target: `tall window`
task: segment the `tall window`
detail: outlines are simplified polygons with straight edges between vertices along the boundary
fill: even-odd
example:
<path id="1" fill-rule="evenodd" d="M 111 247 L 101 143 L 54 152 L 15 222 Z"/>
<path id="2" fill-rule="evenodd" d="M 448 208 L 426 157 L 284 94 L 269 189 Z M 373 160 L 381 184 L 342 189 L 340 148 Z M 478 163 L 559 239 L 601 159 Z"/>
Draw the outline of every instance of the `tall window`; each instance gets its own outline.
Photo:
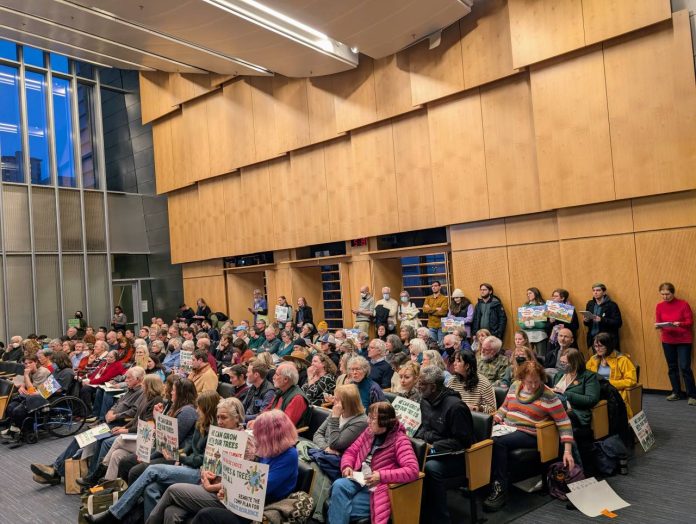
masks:
<path id="1" fill-rule="evenodd" d="M 41 73 L 27 71 L 25 75 L 25 87 L 27 102 L 27 118 L 30 164 L 31 182 L 35 184 L 50 185 L 50 170 L 46 104 L 46 76 Z"/>
<path id="2" fill-rule="evenodd" d="M 98 179 L 96 175 L 94 148 L 94 119 L 93 96 L 93 87 L 89 85 L 78 83 L 77 91 L 79 122 L 79 134 L 81 149 L 81 163 L 83 183 L 83 187 L 87 189 L 98 189 Z"/>
<path id="3" fill-rule="evenodd" d="M 53 86 L 52 90 L 55 136 L 56 164 L 58 186 L 77 187 L 74 156 L 72 115 L 70 105 L 71 95 L 70 81 L 62 78 L 53 78 Z"/>
<path id="4" fill-rule="evenodd" d="M 401 257 L 403 289 L 408 291 L 411 299 L 418 308 L 422 310 L 423 303 L 426 297 L 432 294 L 431 285 L 436 280 L 440 282 L 442 287 L 441 290 L 442 294 L 449 295 L 448 266 L 448 258 L 446 253 L 437 253 L 428 255 L 404 257 Z M 427 320 L 427 314 L 421 312 L 420 317 Z"/>
<path id="5" fill-rule="evenodd" d="M 17 68 L 0 65 L 0 168 L 2 172 L 2 180 L 8 182 L 22 182 L 24 178 L 22 163 L 22 149 L 19 95 L 19 78 Z M 2 46 L 3 56 L 10 53 L 6 46 Z"/>

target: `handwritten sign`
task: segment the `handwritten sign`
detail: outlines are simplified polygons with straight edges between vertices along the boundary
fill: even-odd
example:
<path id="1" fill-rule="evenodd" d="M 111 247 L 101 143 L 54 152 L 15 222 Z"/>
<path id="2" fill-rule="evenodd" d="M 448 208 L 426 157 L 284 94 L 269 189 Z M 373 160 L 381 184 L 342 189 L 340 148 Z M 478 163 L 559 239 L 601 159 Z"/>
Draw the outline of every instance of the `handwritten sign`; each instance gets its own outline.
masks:
<path id="1" fill-rule="evenodd" d="M 228 453 L 223 453 L 222 460 L 222 483 L 225 490 L 223 502 L 228 509 L 241 517 L 254 521 L 262 521 L 269 473 L 269 466 L 235 457 Z"/>
<path id="2" fill-rule="evenodd" d="M 97 437 L 101 435 L 110 434 L 111 431 L 109 427 L 106 423 L 104 423 L 97 426 L 75 436 L 75 439 L 79 447 L 82 448 L 97 441 Z"/>
<path id="3" fill-rule="evenodd" d="M 155 429 L 152 423 L 146 421 L 138 420 L 136 447 L 136 455 L 140 462 L 149 463 L 152 450 L 155 438 Z"/>
<path id="4" fill-rule="evenodd" d="M 641 445 L 646 452 L 650 450 L 655 443 L 655 438 L 644 411 L 641 411 L 628 421 L 629 422 L 635 433 Z"/>
<path id="5" fill-rule="evenodd" d="M 180 369 L 185 372 L 188 373 L 192 372 L 192 368 L 193 352 L 186 350 L 180 350 Z"/>
<path id="6" fill-rule="evenodd" d="M 421 414 L 421 408 L 419 403 L 402 397 L 397 397 L 391 402 L 397 417 L 406 430 L 406 432 L 409 437 L 413 437 L 420 426 L 422 421 Z"/>
<path id="7" fill-rule="evenodd" d="M 247 445 L 248 435 L 245 431 L 240 431 L 211 426 L 209 431 L 202 468 L 203 470 L 215 473 L 216 476 L 222 476 L 222 457 L 223 453 L 228 453 L 236 458 L 244 458 L 244 454 Z"/>
<path id="8" fill-rule="evenodd" d="M 166 451 L 170 456 L 172 460 L 178 460 L 179 455 L 178 428 L 178 422 L 176 418 L 160 414 L 155 417 L 156 436 L 155 434 L 156 444 L 156 449 L 161 452 Z"/>
<path id="9" fill-rule="evenodd" d="M 558 320 L 569 324 L 572 320 L 575 307 L 572 305 L 548 300 L 546 303 L 546 313 L 548 318 Z"/>
<path id="10" fill-rule="evenodd" d="M 453 317 L 448 317 L 441 320 L 441 328 L 443 332 L 448 333 L 454 333 L 455 329 L 459 327 L 464 328 L 465 325 L 464 320 Z"/>

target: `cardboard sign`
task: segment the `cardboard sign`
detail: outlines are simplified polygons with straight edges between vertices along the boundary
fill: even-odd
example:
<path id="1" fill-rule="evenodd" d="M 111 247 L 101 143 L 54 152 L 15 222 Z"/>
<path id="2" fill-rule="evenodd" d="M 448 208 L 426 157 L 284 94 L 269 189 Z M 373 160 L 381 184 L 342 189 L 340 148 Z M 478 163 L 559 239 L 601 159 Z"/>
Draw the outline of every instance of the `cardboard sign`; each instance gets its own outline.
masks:
<path id="1" fill-rule="evenodd" d="M 465 325 L 464 320 L 458 319 L 454 317 L 448 317 L 441 320 L 441 328 L 444 333 L 454 333 L 455 329 L 459 327 L 464 328 Z"/>
<path id="2" fill-rule="evenodd" d="M 420 426 L 422 421 L 421 414 L 421 408 L 419 403 L 402 397 L 396 397 L 392 403 L 392 407 L 394 408 L 397 417 L 406 430 L 406 432 L 409 437 L 413 437 Z"/>
<path id="3" fill-rule="evenodd" d="M 223 453 L 222 460 L 222 483 L 225 490 L 223 502 L 228 509 L 241 517 L 254 521 L 262 521 L 269 473 L 269 466 L 235 457 L 227 453 Z"/>
<path id="4" fill-rule="evenodd" d="M 571 323 L 575 308 L 573 305 L 556 302 L 550 300 L 546 300 L 546 311 L 547 317 L 567 323 Z"/>
<path id="5" fill-rule="evenodd" d="M 599 482 L 593 477 L 574 483 L 567 484 L 570 491 L 567 495 L 570 502 L 580 511 L 585 515 L 589 517 L 594 517 L 630 506 L 630 504 L 619 497 L 616 493 L 609 485 L 606 480 Z"/>
<path id="6" fill-rule="evenodd" d="M 138 420 L 136 447 L 136 455 L 140 462 L 149 463 L 152 450 L 155 438 L 155 429 L 152 423 L 142 420 Z"/>
<path id="7" fill-rule="evenodd" d="M 286 306 L 276 305 L 275 308 L 275 318 L 280 322 L 285 322 L 289 320 L 290 320 L 289 315 L 289 308 Z"/>
<path id="8" fill-rule="evenodd" d="M 180 362 L 179 366 L 181 370 L 187 373 L 192 372 L 192 368 L 193 352 L 185 350 L 180 350 Z"/>
<path id="9" fill-rule="evenodd" d="M 650 450 L 655 443 L 654 435 L 651 429 L 644 411 L 641 411 L 628 421 L 629 422 L 635 433 L 641 445 L 646 452 Z"/>
<path id="10" fill-rule="evenodd" d="M 107 423 L 104 423 L 97 426 L 75 436 L 75 439 L 80 448 L 83 448 L 97 441 L 97 437 L 103 435 L 112 433 Z"/>
<path id="11" fill-rule="evenodd" d="M 178 427 L 178 422 L 176 418 L 160 414 L 155 416 L 155 424 L 156 432 L 155 436 L 156 442 L 156 450 L 162 452 L 166 450 L 172 460 L 178 460 L 179 456 Z"/>
<path id="12" fill-rule="evenodd" d="M 354 329 L 344 329 L 344 331 L 346 335 L 346 339 L 350 339 L 354 341 L 357 345 L 358 341 L 358 336 L 360 332 L 360 329 L 356 329 L 352 328 Z"/>
<path id="13" fill-rule="evenodd" d="M 50 375 L 44 382 L 36 387 L 37 391 L 41 394 L 44 399 L 48 399 L 52 395 L 61 390 L 61 386 L 60 384 L 53 375 Z"/>
<path id="14" fill-rule="evenodd" d="M 215 426 L 211 426 L 209 430 L 202 468 L 200 469 L 215 473 L 216 476 L 222 476 L 222 457 L 223 453 L 227 453 L 236 458 L 243 458 L 246 448 L 249 435 L 244 431 L 225 429 Z"/>
<path id="15" fill-rule="evenodd" d="M 518 324 L 523 325 L 530 323 L 531 328 L 535 322 L 545 322 L 547 318 L 546 314 L 547 306 L 545 305 L 534 306 L 530 305 L 526 305 L 518 308 Z"/>
<path id="16" fill-rule="evenodd" d="M 74 318 L 67 320 L 67 324 L 68 328 L 74 328 L 79 329 L 80 327 L 80 319 Z"/>

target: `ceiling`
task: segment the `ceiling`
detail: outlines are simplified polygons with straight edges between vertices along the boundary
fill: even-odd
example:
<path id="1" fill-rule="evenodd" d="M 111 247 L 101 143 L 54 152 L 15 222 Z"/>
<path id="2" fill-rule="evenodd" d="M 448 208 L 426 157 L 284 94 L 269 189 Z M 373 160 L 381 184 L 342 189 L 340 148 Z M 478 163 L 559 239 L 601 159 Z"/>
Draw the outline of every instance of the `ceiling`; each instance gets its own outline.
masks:
<path id="1" fill-rule="evenodd" d="M 361 53 L 374 58 L 380 58 L 394 53 L 453 23 L 469 13 L 474 0 L 94 0 L 0 0 L 0 37 L 98 64 L 120 68 L 188 73 L 211 72 L 226 75 L 268 75 L 277 73 L 290 77 L 320 76 L 356 68 Z"/>

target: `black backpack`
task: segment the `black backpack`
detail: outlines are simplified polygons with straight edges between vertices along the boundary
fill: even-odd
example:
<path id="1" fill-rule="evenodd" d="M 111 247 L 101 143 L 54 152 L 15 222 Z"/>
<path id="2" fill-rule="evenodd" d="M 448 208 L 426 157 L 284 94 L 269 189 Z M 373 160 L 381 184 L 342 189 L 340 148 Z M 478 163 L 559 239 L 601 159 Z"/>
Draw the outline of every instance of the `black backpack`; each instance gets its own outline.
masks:
<path id="1" fill-rule="evenodd" d="M 599 377 L 600 387 L 600 398 L 607 401 L 609 425 L 609 434 L 618 436 L 629 449 L 632 449 L 634 442 L 633 433 L 629 425 L 627 412 L 625 404 L 619 392 L 609 381 L 602 377 Z"/>

